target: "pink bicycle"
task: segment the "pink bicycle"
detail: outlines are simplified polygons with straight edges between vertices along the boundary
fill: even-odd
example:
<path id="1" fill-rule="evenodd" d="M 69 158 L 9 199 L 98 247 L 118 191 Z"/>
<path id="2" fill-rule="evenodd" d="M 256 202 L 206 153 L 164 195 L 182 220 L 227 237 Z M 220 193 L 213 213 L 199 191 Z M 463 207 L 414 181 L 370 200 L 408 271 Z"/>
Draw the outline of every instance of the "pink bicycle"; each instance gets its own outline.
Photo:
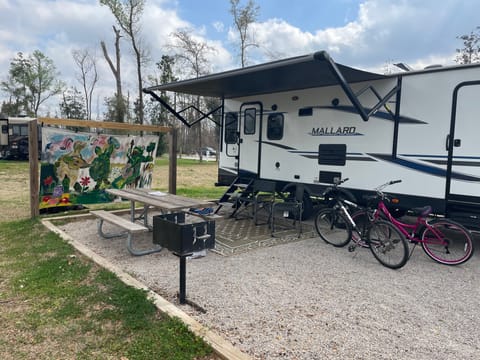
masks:
<path id="1" fill-rule="evenodd" d="M 407 223 L 400 221 L 393 216 L 388 209 L 384 202 L 390 202 L 390 197 L 382 191 L 385 187 L 401 182 L 401 180 L 390 181 L 376 188 L 376 195 L 368 196 L 367 200 L 371 202 L 377 202 L 376 209 L 369 208 L 360 210 L 356 212 L 351 216 L 358 230 L 352 233 L 352 240 L 354 245 L 349 246 L 349 251 L 354 251 L 356 246 L 360 246 L 364 247 L 368 246 L 363 234 L 368 233 L 368 229 L 373 223 L 379 219 L 387 220 L 395 226 L 410 243 L 414 244 L 409 256 L 410 258 L 417 244 L 421 244 L 424 251 L 431 259 L 442 264 L 449 265 L 456 265 L 464 263 L 470 259 L 474 252 L 472 237 L 470 231 L 460 224 L 449 219 L 443 218 L 428 218 L 432 211 L 431 206 L 426 206 L 422 208 L 415 208 L 410 210 L 418 217 L 414 223 Z M 357 206 L 347 200 L 347 204 L 351 206 Z"/>

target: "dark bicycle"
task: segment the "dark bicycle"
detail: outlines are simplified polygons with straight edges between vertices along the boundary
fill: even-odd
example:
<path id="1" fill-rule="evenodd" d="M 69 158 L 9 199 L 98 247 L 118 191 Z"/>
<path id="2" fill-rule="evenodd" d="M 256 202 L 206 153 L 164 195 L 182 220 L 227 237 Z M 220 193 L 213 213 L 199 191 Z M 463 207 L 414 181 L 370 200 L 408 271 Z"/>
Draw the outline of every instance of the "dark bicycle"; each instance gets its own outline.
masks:
<path id="1" fill-rule="evenodd" d="M 404 235 L 391 223 L 382 219 L 374 214 L 368 224 L 361 229 L 357 225 L 348 211 L 347 207 L 357 208 L 358 205 L 342 196 L 342 192 L 338 191 L 338 186 L 347 181 L 348 179 L 338 180 L 324 191 L 323 197 L 332 199 L 331 206 L 323 209 L 318 212 L 315 218 L 315 228 L 320 237 L 326 242 L 337 247 L 342 247 L 348 244 L 351 240 L 354 232 L 358 238 L 364 241 L 365 246 L 369 247 L 374 257 L 383 265 L 392 269 L 397 269 L 404 266 L 408 260 L 409 256 L 409 252 L 408 243 Z"/>

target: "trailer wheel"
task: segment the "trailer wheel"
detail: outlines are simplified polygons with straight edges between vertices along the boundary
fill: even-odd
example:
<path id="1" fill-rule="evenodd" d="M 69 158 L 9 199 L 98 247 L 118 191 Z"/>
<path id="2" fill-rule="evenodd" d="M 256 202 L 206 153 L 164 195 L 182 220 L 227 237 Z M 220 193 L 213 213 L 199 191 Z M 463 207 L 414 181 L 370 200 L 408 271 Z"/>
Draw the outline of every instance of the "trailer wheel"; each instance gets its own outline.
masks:
<path id="1" fill-rule="evenodd" d="M 303 209 L 302 220 L 305 220 L 311 217 L 313 213 L 313 202 L 308 192 L 305 191 L 303 197 Z"/>

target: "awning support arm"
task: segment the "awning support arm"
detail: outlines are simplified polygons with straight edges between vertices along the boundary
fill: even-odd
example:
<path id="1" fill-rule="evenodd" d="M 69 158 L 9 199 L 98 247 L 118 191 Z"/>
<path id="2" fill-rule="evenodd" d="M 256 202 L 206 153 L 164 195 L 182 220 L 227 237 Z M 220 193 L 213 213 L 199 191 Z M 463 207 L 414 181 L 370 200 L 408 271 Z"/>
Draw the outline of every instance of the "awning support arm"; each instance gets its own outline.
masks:
<path id="1" fill-rule="evenodd" d="M 211 115 L 222 108 L 222 105 L 216 108 L 206 114 L 192 105 L 178 112 L 174 109 L 165 101 L 159 96 L 151 90 L 145 90 L 144 88 L 143 92 L 151 96 L 160 103 L 173 115 L 185 125 L 190 128 L 192 126 L 206 118 L 212 121 L 217 125 L 220 126 L 218 122 L 209 117 Z M 191 123 L 190 123 L 180 114 L 190 108 L 193 108 L 202 115 L 201 117 Z"/>
<path id="2" fill-rule="evenodd" d="M 382 99 L 378 93 L 372 88 L 371 88 L 375 95 L 379 98 L 379 102 L 367 113 L 360 102 L 357 96 L 353 91 L 334 62 L 327 52 L 321 51 L 314 54 L 314 59 L 327 62 L 330 67 L 332 73 L 339 83 L 345 93 L 364 121 L 368 121 L 369 117 L 377 111 L 380 107 L 384 106 L 389 99 L 400 89 L 398 85 L 394 88 Z M 365 88 L 361 93 L 366 90 Z"/>
<path id="3" fill-rule="evenodd" d="M 391 115 L 393 119 L 395 116 L 388 106 L 384 105 L 389 101 L 391 97 L 397 93 L 400 89 L 399 85 L 395 86 L 386 96 L 382 98 L 378 92 L 376 91 L 374 87 L 370 85 L 370 86 L 366 87 L 355 94 L 357 98 L 361 96 L 366 90 L 370 90 L 372 91 L 379 101 L 369 112 L 367 115 L 369 117 L 375 113 L 377 112 L 380 107 L 385 106 L 385 108 L 390 115 Z"/>
<path id="4" fill-rule="evenodd" d="M 213 122 L 217 125 L 220 126 L 220 123 L 209 117 L 211 115 L 217 111 L 221 109 L 221 106 L 218 107 L 206 114 L 195 106 L 193 105 L 191 105 L 186 108 L 179 111 L 178 113 L 180 114 L 192 108 L 194 109 L 201 114 L 202 114 L 202 116 L 190 124 L 189 126 L 192 126 L 206 118 L 207 118 Z"/>

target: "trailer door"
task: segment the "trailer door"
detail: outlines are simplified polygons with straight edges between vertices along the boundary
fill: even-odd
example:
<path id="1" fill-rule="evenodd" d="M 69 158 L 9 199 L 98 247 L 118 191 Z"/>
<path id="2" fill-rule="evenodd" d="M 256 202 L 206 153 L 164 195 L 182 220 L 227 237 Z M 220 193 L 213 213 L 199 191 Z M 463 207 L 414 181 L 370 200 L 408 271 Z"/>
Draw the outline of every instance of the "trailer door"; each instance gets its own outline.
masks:
<path id="1" fill-rule="evenodd" d="M 447 188 L 446 194 L 448 202 L 457 202 L 480 203 L 480 149 L 478 132 L 480 121 L 477 109 L 480 98 L 480 81 L 470 81 L 459 84 L 454 91 L 452 106 L 452 119 L 450 132 L 447 136 L 446 141 L 446 148 L 448 152 Z"/>
<path id="2" fill-rule="evenodd" d="M 259 165 L 261 134 L 262 111 L 263 111 L 261 102 L 243 103 L 240 108 L 239 145 L 239 159 L 238 163 L 240 175 L 254 176 L 258 176 L 260 172 Z"/>

